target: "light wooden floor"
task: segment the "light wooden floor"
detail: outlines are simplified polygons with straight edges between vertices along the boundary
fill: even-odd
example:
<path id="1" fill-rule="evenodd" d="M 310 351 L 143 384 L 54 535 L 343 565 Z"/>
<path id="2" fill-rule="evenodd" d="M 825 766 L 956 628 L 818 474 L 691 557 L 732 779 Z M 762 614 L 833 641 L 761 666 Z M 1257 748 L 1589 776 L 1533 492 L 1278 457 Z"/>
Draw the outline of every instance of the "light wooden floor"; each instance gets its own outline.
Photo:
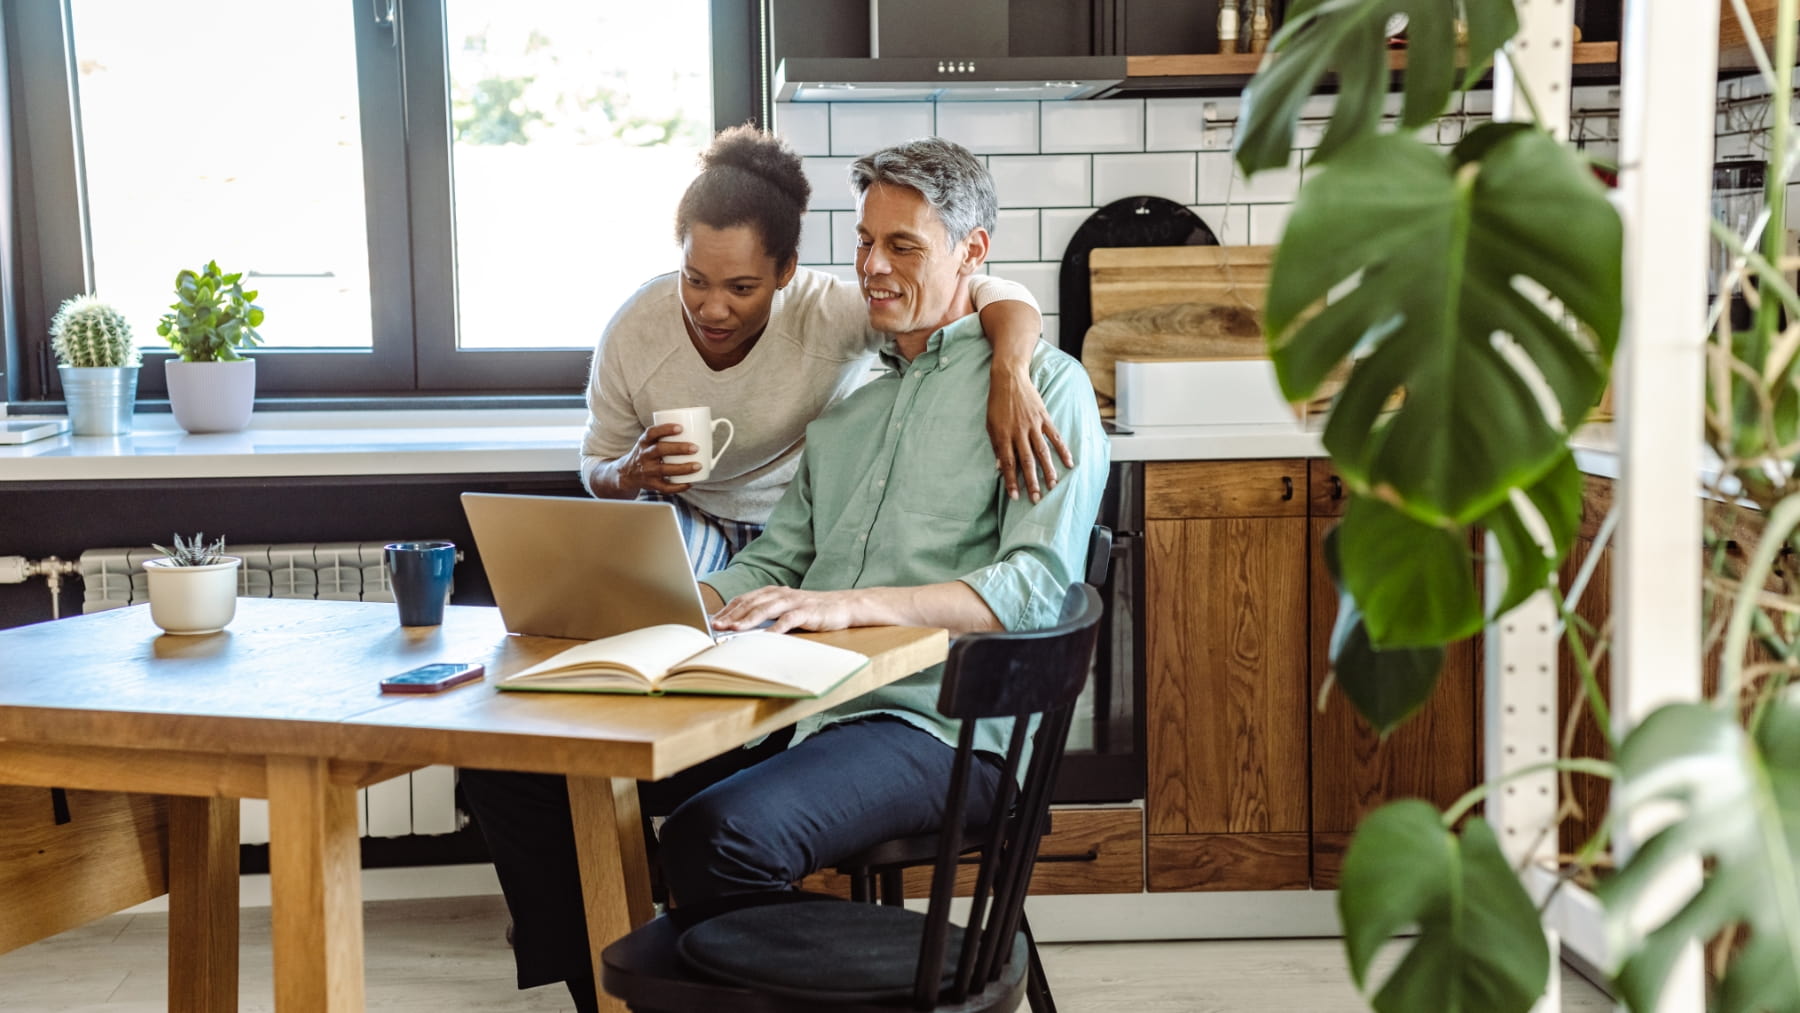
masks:
<path id="1" fill-rule="evenodd" d="M 1048 944 L 1042 952 L 1060 1010 L 1069 1013 L 1230 1013 L 1234 1011 L 1329 1013 L 1364 1011 L 1345 973 L 1341 943 L 1336 940 Z M 502 939 L 506 913 L 499 897 L 372 902 L 365 909 L 369 1010 L 503 1011 L 568 1009 L 567 995 L 560 989 L 514 990 L 511 956 Z M 164 1010 L 166 915 L 117 915 L 0 957 L 0 1011 L 145 1013 Z M 268 908 L 243 910 L 241 1010 L 250 1013 L 272 1009 Z M 1565 968 L 1563 1010 L 1600 1011 L 1612 1008 L 1592 986 Z"/>

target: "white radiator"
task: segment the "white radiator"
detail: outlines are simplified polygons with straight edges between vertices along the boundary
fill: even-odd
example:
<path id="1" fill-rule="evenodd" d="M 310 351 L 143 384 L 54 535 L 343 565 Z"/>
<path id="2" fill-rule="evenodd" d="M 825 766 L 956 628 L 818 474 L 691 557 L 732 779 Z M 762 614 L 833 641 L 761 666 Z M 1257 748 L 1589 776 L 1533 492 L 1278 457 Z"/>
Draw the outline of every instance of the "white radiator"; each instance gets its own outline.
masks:
<path id="1" fill-rule="evenodd" d="M 226 551 L 245 560 L 239 574 L 239 596 L 385 602 L 394 601 L 385 565 L 382 542 L 231 545 Z M 441 766 L 427 768 L 374 785 L 358 793 L 361 832 L 365 836 L 382 837 L 452 833 L 462 824 L 454 803 L 454 769 Z M 84 587 L 83 612 L 92 613 L 149 601 L 143 561 L 162 555 L 147 548 L 94 548 L 81 553 L 80 566 Z M 268 807 L 265 800 L 246 800 L 242 803 L 240 839 L 245 844 L 268 843 Z"/>

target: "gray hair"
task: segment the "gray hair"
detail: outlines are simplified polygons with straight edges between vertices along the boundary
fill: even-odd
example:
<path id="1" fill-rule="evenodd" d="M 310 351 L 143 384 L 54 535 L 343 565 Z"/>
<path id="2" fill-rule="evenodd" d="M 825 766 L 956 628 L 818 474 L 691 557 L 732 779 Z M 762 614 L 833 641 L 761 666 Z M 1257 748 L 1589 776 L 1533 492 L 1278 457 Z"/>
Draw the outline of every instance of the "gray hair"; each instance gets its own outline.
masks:
<path id="1" fill-rule="evenodd" d="M 961 242 L 978 227 L 993 232 L 997 219 L 997 198 L 991 175 L 983 164 L 963 146 L 937 136 L 898 143 L 856 160 L 850 167 L 851 186 L 859 199 L 876 183 L 904 186 L 917 191 L 934 208 L 953 242 Z"/>

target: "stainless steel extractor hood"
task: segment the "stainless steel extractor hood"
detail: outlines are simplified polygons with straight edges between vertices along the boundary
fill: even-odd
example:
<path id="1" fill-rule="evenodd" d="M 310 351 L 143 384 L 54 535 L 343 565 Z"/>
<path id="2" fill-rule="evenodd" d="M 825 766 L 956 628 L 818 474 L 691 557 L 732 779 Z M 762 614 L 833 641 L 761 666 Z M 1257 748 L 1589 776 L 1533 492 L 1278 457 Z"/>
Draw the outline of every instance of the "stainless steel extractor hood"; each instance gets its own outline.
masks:
<path id="1" fill-rule="evenodd" d="M 870 58 L 784 58 L 775 69 L 775 101 L 976 101 L 1081 99 L 1096 96 L 1118 85 L 1126 75 L 1125 56 L 1006 56 L 1008 45 L 1007 0 L 870 0 Z"/>

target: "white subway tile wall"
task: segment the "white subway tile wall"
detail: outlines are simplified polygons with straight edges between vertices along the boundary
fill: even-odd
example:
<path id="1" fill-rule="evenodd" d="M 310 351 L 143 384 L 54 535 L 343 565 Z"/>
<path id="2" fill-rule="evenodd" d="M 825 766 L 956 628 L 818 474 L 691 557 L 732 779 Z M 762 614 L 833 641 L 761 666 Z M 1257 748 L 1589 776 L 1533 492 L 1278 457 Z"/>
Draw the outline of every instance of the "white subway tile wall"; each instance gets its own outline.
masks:
<path id="1" fill-rule="evenodd" d="M 1039 102 L 970 102 L 939 104 L 936 116 L 936 131 L 938 135 L 957 142 L 977 154 L 1035 154 L 1039 152 Z"/>
<path id="2" fill-rule="evenodd" d="M 800 262 L 804 264 L 823 264 L 833 260 L 831 212 L 819 211 L 809 211 L 803 217 L 799 251 Z"/>
<path id="3" fill-rule="evenodd" d="M 1145 150 L 1145 99 L 1097 102 L 1068 102 L 1046 103 L 1041 106 L 1042 152 L 1050 153 L 1140 152 Z"/>
<path id="4" fill-rule="evenodd" d="M 1093 201 L 1096 206 L 1103 207 L 1118 199 L 1144 195 L 1158 196 L 1184 204 L 1195 202 L 1195 154 L 1170 152 L 1122 155 L 1098 154 L 1093 156 Z"/>
<path id="5" fill-rule="evenodd" d="M 1002 208 L 1092 206 L 1092 155 L 1061 154 L 1028 156 L 992 156 L 988 162 Z"/>
<path id="6" fill-rule="evenodd" d="M 826 156 L 831 154 L 830 137 L 830 106 L 814 103 L 780 103 L 776 109 L 776 131 L 801 156 Z"/>
<path id="7" fill-rule="evenodd" d="M 1025 285 L 1039 304 L 1040 312 L 1047 316 L 1059 313 L 1059 282 L 1061 263 L 993 263 L 988 265 L 990 274 Z"/>
<path id="8" fill-rule="evenodd" d="M 1078 229 L 1092 214 L 1094 209 L 1088 208 L 1046 209 L 1040 212 L 1040 259 L 1047 261 L 1060 261 L 1069 243 Z"/>
<path id="9" fill-rule="evenodd" d="M 831 243 L 832 251 L 831 262 L 835 264 L 853 265 L 855 262 L 857 214 L 853 211 L 833 211 L 832 216 Z"/>
<path id="10" fill-rule="evenodd" d="M 831 155 L 855 159 L 887 145 L 901 141 L 930 136 L 935 133 L 935 111 L 932 103 L 883 102 L 879 103 L 830 103 Z"/>
<path id="11" fill-rule="evenodd" d="M 1000 211 L 988 258 L 990 262 L 1035 261 L 1039 260 L 1039 216 L 1041 212 L 1036 209 L 1010 209 Z"/>
<path id="12" fill-rule="evenodd" d="M 1250 245 L 1249 206 L 1242 204 L 1230 205 L 1199 205 L 1190 207 L 1208 226 L 1222 245 Z"/>
<path id="13" fill-rule="evenodd" d="M 1284 204 L 1259 204 L 1248 208 L 1249 224 L 1248 228 L 1249 244 L 1254 245 L 1273 245 L 1279 243 L 1291 211 L 1292 205 Z"/>
<path id="14" fill-rule="evenodd" d="M 849 184 L 848 169 L 854 158 L 808 157 L 803 159 L 804 171 L 812 187 L 810 209 L 815 211 L 826 210 L 854 210 L 854 202 Z"/>
<path id="15" fill-rule="evenodd" d="M 1058 291 L 1061 258 L 1072 236 L 1094 211 L 1117 198 L 1144 195 L 1163 197 L 1191 207 L 1225 244 L 1275 243 L 1284 228 L 1303 175 L 1303 161 L 1320 139 L 1333 102 L 1326 96 L 1306 103 L 1293 164 L 1245 179 L 1235 171 L 1230 148 L 1243 105 L 1236 95 L 1210 98 L 1159 98 L 1086 102 L 890 103 L 777 106 L 776 127 L 804 156 L 814 195 L 803 241 L 802 261 L 841 277 L 854 278 L 854 204 L 847 183 L 847 166 L 853 158 L 885 145 L 932 133 L 956 140 L 984 159 L 993 174 L 1002 210 L 989 259 L 990 273 L 1024 283 L 1040 302 L 1051 341 L 1059 332 Z M 1616 144 L 1617 89 L 1577 89 L 1577 118 L 1591 116 L 1589 145 L 1597 154 Z M 1426 141 L 1449 144 L 1488 117 L 1492 97 L 1481 91 L 1452 106 L 1462 114 L 1451 127 L 1430 129 Z M 1397 93 L 1383 107 L 1390 123 L 1401 111 Z"/>

